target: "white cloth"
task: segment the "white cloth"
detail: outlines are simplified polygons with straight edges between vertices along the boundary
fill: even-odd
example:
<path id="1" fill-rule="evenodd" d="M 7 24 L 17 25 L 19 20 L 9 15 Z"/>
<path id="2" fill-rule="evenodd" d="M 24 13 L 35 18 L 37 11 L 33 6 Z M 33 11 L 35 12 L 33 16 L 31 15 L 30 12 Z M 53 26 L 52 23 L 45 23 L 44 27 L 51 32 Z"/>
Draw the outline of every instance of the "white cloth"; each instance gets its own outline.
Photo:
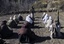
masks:
<path id="1" fill-rule="evenodd" d="M 21 15 L 20 13 L 19 16 Z"/>
<path id="2" fill-rule="evenodd" d="M 12 17 L 10 17 L 10 20 L 9 18 L 8 23 L 10 23 L 12 21 Z"/>
<path id="3" fill-rule="evenodd" d="M 33 18 L 33 14 L 32 13 L 30 14 L 31 18 Z"/>
<path id="4" fill-rule="evenodd" d="M 16 15 L 14 15 L 13 18 L 14 21 L 16 19 Z"/>
<path id="5" fill-rule="evenodd" d="M 52 25 L 52 19 L 50 15 L 49 18 L 46 23 L 45 27 L 48 27 L 46 28 L 50 27 L 51 23 Z"/>
<path id="6" fill-rule="evenodd" d="M 10 20 L 12 20 L 12 17 L 10 17 Z"/>
<path id="7" fill-rule="evenodd" d="M 54 32 L 50 31 L 50 36 L 51 40 L 53 37 L 53 33 Z"/>
<path id="8" fill-rule="evenodd" d="M 52 20 L 52 18 L 53 17 L 49 16 L 49 19 Z"/>
<path id="9" fill-rule="evenodd" d="M 52 17 L 50 15 L 48 21 L 47 19 L 47 24 L 45 25 L 47 29 L 48 28 L 50 32 L 50 36 L 51 40 L 53 37 L 53 33 L 54 29 L 53 28 Z"/>
<path id="10" fill-rule="evenodd" d="M 47 13 L 44 12 L 42 16 L 42 17 Z"/>
<path id="11" fill-rule="evenodd" d="M 53 25 L 52 23 L 49 27 L 50 35 L 51 38 L 53 38 L 53 34 L 55 30 L 54 31 Z"/>
<path id="12" fill-rule="evenodd" d="M 20 14 L 17 16 L 20 17 L 22 15 Z"/>
<path id="13" fill-rule="evenodd" d="M 47 22 L 48 18 L 48 14 L 46 14 L 43 19 L 43 23 L 45 24 Z"/>
<path id="14" fill-rule="evenodd" d="M 26 16 L 26 21 L 32 24 L 33 22 L 31 18 L 30 19 L 30 15 Z"/>
<path id="15" fill-rule="evenodd" d="M 49 27 L 49 31 L 55 31 L 53 29 L 53 25 L 51 24 Z"/>

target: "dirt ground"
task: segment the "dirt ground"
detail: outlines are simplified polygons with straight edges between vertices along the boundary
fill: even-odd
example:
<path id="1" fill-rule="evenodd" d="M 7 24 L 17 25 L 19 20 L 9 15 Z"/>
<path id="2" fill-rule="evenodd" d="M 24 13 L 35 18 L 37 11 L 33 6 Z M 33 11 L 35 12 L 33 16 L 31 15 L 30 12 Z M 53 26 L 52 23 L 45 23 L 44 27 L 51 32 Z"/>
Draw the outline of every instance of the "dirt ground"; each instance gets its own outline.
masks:
<path id="1" fill-rule="evenodd" d="M 49 36 L 50 33 L 49 32 L 45 27 L 44 29 L 44 24 L 42 22 L 42 18 L 41 20 L 42 16 L 42 13 L 35 13 L 35 28 L 30 29 L 36 34 L 34 35 L 38 36 L 37 41 L 36 39 L 35 43 L 30 43 L 33 44 L 64 44 L 64 38 L 60 38 L 62 37 L 59 38 L 56 38 L 50 39 Z M 2 39 L 8 44 L 19 44 L 19 37 L 17 37 L 14 35 L 12 35 L 16 37 L 15 38 L 7 39 Z M 62 36 L 64 37 L 64 14 L 63 16 L 64 12 L 60 12 L 59 16 L 60 16 L 59 20 L 60 18 L 61 28 Z M 3 20 L 7 20 L 8 21 L 10 16 L 14 17 L 12 16 L 15 14 L 11 15 L 8 15 L 0 16 L 0 25 Z M 57 20 L 57 12 L 50 12 L 47 14 L 51 15 L 54 20 Z M 14 33 L 18 33 L 18 29 L 20 28 L 11 28 L 11 31 L 12 29 Z M 25 17 L 29 14 L 22 14 L 20 15 L 24 17 L 23 18 L 25 21 Z M 25 22 L 24 21 L 20 21 L 20 25 L 19 23 L 18 26 L 23 26 L 21 25 Z M 28 43 L 22 43 L 25 44 L 30 44 Z M 22 44 L 21 42 L 20 44 Z M 17 15 L 18 15 L 18 14 L 17 13 Z"/>

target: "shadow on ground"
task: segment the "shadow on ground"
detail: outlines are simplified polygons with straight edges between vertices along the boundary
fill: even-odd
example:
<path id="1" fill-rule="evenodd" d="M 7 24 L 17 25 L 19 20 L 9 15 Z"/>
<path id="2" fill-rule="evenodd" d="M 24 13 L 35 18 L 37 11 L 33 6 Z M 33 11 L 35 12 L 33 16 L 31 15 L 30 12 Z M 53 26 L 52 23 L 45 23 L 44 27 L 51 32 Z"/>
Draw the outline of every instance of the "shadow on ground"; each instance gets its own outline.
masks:
<path id="1" fill-rule="evenodd" d="M 40 43 L 40 42 L 43 42 L 43 41 L 50 40 L 50 37 L 47 36 L 47 37 L 40 37 L 40 36 L 35 35 L 35 33 L 33 31 L 31 31 L 31 34 L 29 35 L 29 38 L 27 39 L 27 36 L 26 37 L 24 36 L 25 37 L 25 41 L 22 41 L 22 39 L 20 39 L 20 41 L 21 43 L 30 43 L 33 44 L 33 43 Z M 26 39 L 28 40 L 26 41 Z M 24 40 L 24 39 L 23 40 Z"/>
<path id="2" fill-rule="evenodd" d="M 61 28 L 61 29 L 64 28 L 62 25 Z"/>
<path id="3" fill-rule="evenodd" d="M 64 39 L 64 33 L 62 32 L 61 31 L 61 36 L 60 37 L 56 36 L 58 37 L 54 37 L 54 39 Z"/>
<path id="4" fill-rule="evenodd" d="M 34 24 L 40 24 L 42 22 L 34 22 Z"/>
<path id="5" fill-rule="evenodd" d="M 23 24 L 25 22 L 19 22 L 19 24 Z"/>
<path id="6" fill-rule="evenodd" d="M 5 41 L 2 39 L 0 39 L 0 44 L 4 44 Z"/>
<path id="7" fill-rule="evenodd" d="M 34 26 L 31 28 L 36 29 L 44 28 L 45 27 L 38 26 Z"/>
<path id="8" fill-rule="evenodd" d="M 18 29 L 22 27 L 23 26 L 14 26 L 16 27 L 11 27 L 9 28 L 14 28 Z"/>
<path id="9" fill-rule="evenodd" d="M 35 43 L 39 43 L 42 42 L 46 40 L 50 40 L 50 37 L 46 36 L 48 37 L 42 37 L 36 36 L 35 40 L 31 42 Z"/>
<path id="10" fill-rule="evenodd" d="M 34 17 L 37 18 L 42 18 L 40 17 Z"/>
<path id="11" fill-rule="evenodd" d="M 19 35 L 17 33 L 13 33 L 12 35 L 6 37 L 2 37 L 2 39 L 17 39 Z"/>
<path id="12" fill-rule="evenodd" d="M 19 33 L 13 33 L 13 35 L 8 39 L 17 39 L 19 35 L 17 34 Z"/>

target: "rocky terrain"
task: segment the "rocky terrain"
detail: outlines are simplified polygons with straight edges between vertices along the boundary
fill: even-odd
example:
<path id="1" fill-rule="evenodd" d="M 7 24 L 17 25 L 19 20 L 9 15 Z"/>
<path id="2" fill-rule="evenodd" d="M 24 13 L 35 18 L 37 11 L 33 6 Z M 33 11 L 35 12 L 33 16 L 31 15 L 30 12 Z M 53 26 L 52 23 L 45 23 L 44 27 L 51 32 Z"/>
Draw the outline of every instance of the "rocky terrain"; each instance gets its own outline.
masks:
<path id="1" fill-rule="evenodd" d="M 34 43 L 20 43 L 21 44 L 64 44 L 64 12 L 60 12 L 59 16 L 60 16 L 59 20 L 60 18 L 61 28 L 62 37 L 58 38 L 56 38 L 50 39 L 49 36 L 50 33 L 49 32 L 45 27 L 44 29 L 44 24 L 42 22 L 42 18 L 41 20 L 42 16 L 41 18 L 42 14 L 43 13 L 35 13 L 35 22 L 34 20 L 35 24 L 35 28 L 30 29 L 35 33 L 35 34 L 37 37 L 37 39 L 32 42 Z M 14 33 L 17 33 L 15 34 L 9 39 L 2 39 L 6 42 L 4 43 L 11 44 L 19 44 L 19 38 L 18 34 L 17 36 L 18 30 L 20 28 L 11 28 L 11 31 L 12 29 Z M 2 21 L 5 20 L 9 20 L 9 17 L 15 15 L 13 14 L 11 15 L 6 15 L 0 16 L 0 25 Z M 57 12 L 48 12 L 49 16 L 50 14 L 54 20 L 57 20 Z M 25 21 L 25 17 L 29 14 L 21 14 L 21 17 L 22 15 Z M 20 25 L 19 23 L 18 26 L 23 26 L 21 25 L 25 22 L 24 21 L 20 21 Z M 16 15 L 18 15 L 17 13 Z"/>

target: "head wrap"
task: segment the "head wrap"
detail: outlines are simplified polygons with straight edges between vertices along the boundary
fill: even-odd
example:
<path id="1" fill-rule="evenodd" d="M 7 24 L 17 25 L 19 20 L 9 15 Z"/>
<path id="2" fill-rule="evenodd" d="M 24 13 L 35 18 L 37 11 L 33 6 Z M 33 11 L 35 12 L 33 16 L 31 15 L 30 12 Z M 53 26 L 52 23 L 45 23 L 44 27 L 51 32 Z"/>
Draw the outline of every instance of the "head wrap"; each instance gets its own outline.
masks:
<path id="1" fill-rule="evenodd" d="M 32 20 L 30 17 L 30 15 L 26 16 L 26 21 L 32 24 L 33 21 Z"/>

